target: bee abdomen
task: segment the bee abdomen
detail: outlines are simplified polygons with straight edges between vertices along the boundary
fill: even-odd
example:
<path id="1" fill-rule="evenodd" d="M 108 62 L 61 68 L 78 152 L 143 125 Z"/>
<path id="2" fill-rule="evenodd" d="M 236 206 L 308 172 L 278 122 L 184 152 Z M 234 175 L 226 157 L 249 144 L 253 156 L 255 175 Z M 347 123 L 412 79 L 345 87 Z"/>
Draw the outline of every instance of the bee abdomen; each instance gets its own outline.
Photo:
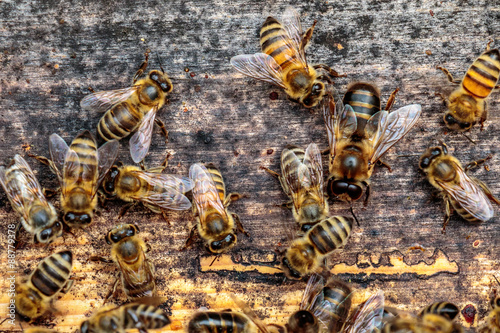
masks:
<path id="1" fill-rule="evenodd" d="M 131 310 L 142 324 L 148 329 L 155 329 L 164 327 L 171 322 L 169 318 L 163 311 L 161 308 L 158 308 L 151 305 L 141 304 L 131 304 L 130 307 L 130 312 Z M 127 309 L 124 323 L 126 328 L 136 328 L 136 323 Z"/>
<path id="2" fill-rule="evenodd" d="M 457 213 L 463 218 L 469 222 L 473 223 L 477 223 L 486 222 L 483 220 L 481 220 L 472 215 L 459 204 L 459 203 L 452 199 L 452 204 Z"/>
<path id="3" fill-rule="evenodd" d="M 295 159 L 294 155 L 302 162 L 303 162 L 305 153 L 303 149 L 299 147 L 290 145 L 285 148 L 282 153 L 281 162 L 282 164 L 286 165 L 294 161 Z"/>
<path id="4" fill-rule="evenodd" d="M 369 118 L 381 109 L 380 94 L 378 90 L 373 85 L 366 83 L 357 83 L 352 85 L 345 94 L 343 100 L 343 104 L 351 106 L 356 114 L 358 125 L 358 129 L 363 129 Z"/>
<path id="5" fill-rule="evenodd" d="M 206 167 L 210 175 L 216 186 L 216 188 L 222 201 L 224 201 L 226 192 L 225 191 L 225 185 L 221 174 L 219 170 L 216 166 L 211 163 L 210 163 L 206 165 Z"/>
<path id="6" fill-rule="evenodd" d="M 458 315 L 459 311 L 458 307 L 455 305 L 451 303 L 447 302 L 437 302 L 428 306 L 421 311 L 419 315 L 422 316 L 428 313 L 437 314 L 446 318 L 450 320 L 452 320 Z"/>
<path id="7" fill-rule="evenodd" d="M 296 56 L 292 49 L 287 32 L 283 28 L 280 22 L 272 17 L 268 17 L 261 28 L 260 35 L 260 40 L 262 52 L 267 54 L 274 58 L 275 61 L 284 69 L 293 62 Z"/>
<path id="8" fill-rule="evenodd" d="M 136 129 L 136 128 L 141 121 L 143 116 L 134 106 L 127 102 L 122 102 L 106 112 L 99 122 L 97 132 L 104 140 L 109 141 L 113 139 L 119 140 L 127 136 Z"/>
<path id="9" fill-rule="evenodd" d="M 344 245 L 350 235 L 352 227 L 352 218 L 337 216 L 333 216 L 318 223 L 309 231 L 307 236 L 311 242 L 320 253 L 324 255 L 335 250 Z"/>
<path id="10" fill-rule="evenodd" d="M 236 312 L 199 312 L 191 319 L 188 325 L 188 333 L 241 333 L 246 332 L 245 328 L 248 324 L 248 318 Z"/>
<path id="11" fill-rule="evenodd" d="M 52 255 L 46 258 L 41 262 L 33 273 L 30 279 L 32 284 L 36 287 L 36 289 L 46 296 L 53 296 L 63 288 L 69 278 L 72 266 L 72 255 L 70 251 L 64 251 Z"/>
<path id="12" fill-rule="evenodd" d="M 335 332 L 339 331 L 346 319 L 351 305 L 351 289 L 345 284 L 339 281 L 334 281 L 323 289 L 324 301 L 329 302 L 332 306 L 325 307 L 325 311 L 328 311 L 328 313 L 332 319 L 333 330 L 331 329 L 329 330 Z"/>
<path id="13" fill-rule="evenodd" d="M 463 88 L 472 95 L 478 98 L 484 99 L 489 95 L 495 86 L 500 74 L 500 51 L 497 49 L 493 49 L 484 53 L 477 59 L 474 62 L 468 70 L 462 82 Z"/>

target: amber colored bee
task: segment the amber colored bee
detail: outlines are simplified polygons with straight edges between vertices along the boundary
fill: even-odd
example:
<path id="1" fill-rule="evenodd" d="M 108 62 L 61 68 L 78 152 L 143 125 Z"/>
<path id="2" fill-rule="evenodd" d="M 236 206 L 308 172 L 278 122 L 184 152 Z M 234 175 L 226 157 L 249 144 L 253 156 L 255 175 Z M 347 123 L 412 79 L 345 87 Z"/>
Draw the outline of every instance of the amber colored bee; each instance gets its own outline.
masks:
<path id="1" fill-rule="evenodd" d="M 60 292 L 64 293 L 68 292 L 73 284 L 73 280 L 69 279 L 70 273 L 72 269 L 72 253 L 69 251 L 63 251 L 51 255 L 45 258 L 30 275 L 27 281 L 16 286 L 16 294 L 15 298 L 16 312 L 23 321 L 29 322 L 41 316 L 51 309 L 51 303 Z"/>
<path id="2" fill-rule="evenodd" d="M 443 118 L 446 125 L 449 129 L 462 132 L 470 129 L 473 125 L 479 121 L 482 129 L 484 122 L 487 118 L 486 100 L 491 93 L 496 88 L 500 88 L 496 84 L 500 76 L 500 51 L 497 49 L 490 49 L 491 40 L 487 46 L 486 51 L 481 54 L 470 66 L 461 82 L 454 80 L 453 76 L 444 68 L 439 66 L 436 68 L 441 70 L 447 75 L 449 82 L 460 85 L 456 90 L 452 92 L 446 102 L 448 109 L 445 113 Z"/>
<path id="3" fill-rule="evenodd" d="M 192 189 L 193 185 L 189 178 L 162 173 L 166 166 L 144 170 L 139 167 L 130 165 L 120 166 L 114 165 L 110 170 L 103 183 L 104 191 L 110 196 L 115 196 L 124 201 L 134 204 L 140 202 L 154 212 L 162 214 L 166 218 L 164 211 L 165 209 L 178 210 L 185 210 L 191 208 L 191 202 L 184 194 Z"/>
<path id="4" fill-rule="evenodd" d="M 282 262 L 282 268 L 286 276 L 292 279 L 299 279 L 306 275 L 316 272 L 321 269 L 324 259 L 334 251 L 344 246 L 349 238 L 352 229 L 353 219 L 348 217 L 336 216 L 332 216 L 315 224 L 305 235 L 294 240 L 286 250 Z"/>
<path id="5" fill-rule="evenodd" d="M 193 228 L 184 248 L 190 246 L 193 240 L 195 227 L 199 234 L 205 241 L 210 252 L 215 253 L 221 253 L 230 249 L 236 244 L 237 239 L 236 232 L 236 228 L 241 232 L 246 233 L 237 215 L 228 211 L 227 208 L 231 202 L 242 197 L 242 195 L 237 193 L 231 193 L 227 195 L 223 178 L 219 170 L 211 163 L 205 166 L 197 163 L 190 166 L 189 176 L 194 185 L 192 192 L 194 205 L 193 206 L 193 212 L 197 222 L 196 226 Z"/>
<path id="6" fill-rule="evenodd" d="M 426 307 L 421 311 L 419 315 L 422 316 L 429 313 L 436 314 L 443 316 L 450 320 L 452 320 L 458 315 L 459 311 L 458 307 L 455 305 L 451 303 L 447 302 L 437 302 L 432 304 L 431 304 Z"/>
<path id="7" fill-rule="evenodd" d="M 311 143 L 305 151 L 299 147 L 290 145 L 282 151 L 281 158 L 281 175 L 269 169 L 262 167 L 272 175 L 278 178 L 284 191 L 291 198 L 293 216 L 298 223 L 302 226 L 302 230 L 305 231 L 313 224 L 326 218 L 329 212 L 327 200 L 324 194 L 324 188 L 323 171 L 321 154 L 316 144 Z"/>
<path id="8" fill-rule="evenodd" d="M 169 325 L 171 321 L 167 315 L 159 308 L 152 305 L 137 303 L 130 303 L 116 307 L 115 305 L 111 305 L 105 306 L 99 309 L 88 319 L 81 323 L 80 333 L 102 333 L 109 332 L 124 333 L 129 329 L 138 329 L 140 333 L 145 333 L 149 329 L 159 329 Z"/>
<path id="9" fill-rule="evenodd" d="M 430 183 L 440 191 L 445 201 L 446 207 L 443 228 L 443 233 L 449 221 L 454 208 L 458 214 L 468 221 L 474 223 L 485 222 L 493 217 L 494 211 L 490 201 L 500 205 L 500 200 L 495 197 L 487 186 L 481 181 L 467 175 L 468 169 L 476 165 L 483 163 L 486 159 L 470 163 L 464 169 L 459 161 L 448 153 L 447 147 L 444 143 L 442 147 L 430 147 L 426 151 L 420 158 L 419 167 L 425 172 Z"/>
<path id="10" fill-rule="evenodd" d="M 312 36 L 315 24 L 303 33 L 298 13 L 289 6 L 285 11 L 281 24 L 275 17 L 268 17 L 260 30 L 260 41 L 262 53 L 241 55 L 233 57 L 230 61 L 233 67 L 243 74 L 278 86 L 284 89 L 290 98 L 308 108 L 316 106 L 326 93 L 326 83 L 332 83 L 332 77 L 339 77 L 339 74 L 324 64 L 312 66 L 307 64 L 305 50 Z"/>
<path id="11" fill-rule="evenodd" d="M 380 111 L 370 116 L 367 121 L 367 114 L 359 112 L 357 114 L 349 104 L 344 105 L 338 98 L 336 103 L 329 94 L 324 100 L 323 110 L 328 136 L 330 152 L 329 173 L 327 191 L 330 197 L 337 197 L 342 200 L 351 202 L 359 199 L 366 187 L 366 203 L 369 196 L 369 179 L 373 172 L 376 162 L 415 125 L 421 114 L 421 106 L 417 104 L 408 105 L 390 113 L 386 110 Z"/>
<path id="12" fill-rule="evenodd" d="M 396 317 L 388 321 L 384 326 L 382 330 L 383 333 L 398 333 L 402 332 L 425 333 L 433 333 L 437 332 L 442 333 L 463 333 L 463 327 L 457 323 L 452 322 L 449 318 L 438 314 L 431 313 L 427 313 L 420 317 L 416 316 Z"/>
<path id="13" fill-rule="evenodd" d="M 92 222 L 93 214 L 98 202 L 97 191 L 100 185 L 117 156 L 118 152 L 119 144 L 115 139 L 106 143 L 97 150 L 97 144 L 91 133 L 86 129 L 74 139 L 69 147 L 63 139 L 57 134 L 52 134 L 49 139 L 49 148 L 51 160 L 41 156 L 33 156 L 43 163 L 48 164 L 58 177 L 61 188 L 61 208 L 64 213 L 63 220 L 68 226 L 76 228 L 84 228 Z"/>
<path id="14" fill-rule="evenodd" d="M 168 94 L 172 91 L 173 86 L 168 76 L 161 67 L 161 72 L 157 70 L 150 71 L 146 77 L 138 79 L 148 66 L 148 53 L 146 53 L 146 59 L 133 79 L 133 85 L 127 88 L 93 93 L 83 98 L 80 104 L 83 109 L 92 111 L 105 112 L 98 125 L 97 132 L 102 139 L 109 141 L 114 139 L 119 140 L 135 132 L 130 141 L 130 152 L 133 160 L 136 164 L 143 160 L 148 151 L 151 141 L 154 121 L 161 127 L 164 135 L 168 138 L 168 134 L 162 121 L 156 118 L 157 111 L 162 108 L 166 101 Z"/>
<path id="15" fill-rule="evenodd" d="M 39 183 L 32 170 L 25 160 L 20 155 L 16 155 L 7 168 L 0 166 L 0 183 L 5 191 L 10 202 L 14 210 L 21 216 L 20 221 L 17 227 L 17 232 L 22 227 L 34 236 L 34 242 L 47 244 L 53 241 L 62 234 L 63 225 L 58 220 L 56 209 L 46 199 Z M 16 232 L 16 239 L 18 237 Z"/>

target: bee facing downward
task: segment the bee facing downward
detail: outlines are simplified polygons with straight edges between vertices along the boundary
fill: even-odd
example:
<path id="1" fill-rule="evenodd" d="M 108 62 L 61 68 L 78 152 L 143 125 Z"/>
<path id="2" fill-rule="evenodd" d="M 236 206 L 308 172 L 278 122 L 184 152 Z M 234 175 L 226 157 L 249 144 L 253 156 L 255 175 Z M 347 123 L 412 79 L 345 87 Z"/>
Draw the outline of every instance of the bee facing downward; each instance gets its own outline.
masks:
<path id="1" fill-rule="evenodd" d="M 63 227 L 61 223 L 57 221 L 57 214 L 55 208 L 47 200 L 43 194 L 41 187 L 32 170 L 25 160 L 20 155 L 16 155 L 10 164 L 7 168 L 0 166 L 0 183 L 4 189 L 13 208 L 21 217 L 17 230 L 22 226 L 25 230 L 34 235 L 34 243 L 50 243 L 62 234 Z"/>
<path id="2" fill-rule="evenodd" d="M 80 104 L 83 109 L 92 111 L 105 112 L 99 123 L 97 131 L 100 137 L 106 141 L 119 140 L 126 137 L 133 132 L 135 133 L 130 140 L 130 152 L 133 160 L 136 164 L 143 160 L 148 151 L 151 142 L 153 127 L 155 120 L 167 138 L 168 134 L 162 121 L 156 118 L 156 114 L 165 104 L 167 96 L 172 91 L 173 86 L 168 76 L 161 67 L 161 72 L 157 70 L 150 71 L 145 78 L 138 79 L 147 67 L 149 53 L 145 53 L 146 59 L 133 79 L 133 86 L 126 88 L 109 91 L 96 92 L 83 98 Z"/>
<path id="3" fill-rule="evenodd" d="M 500 51 L 497 49 L 490 49 L 491 40 L 487 45 L 486 50 L 473 63 L 469 68 L 461 82 L 454 80 L 453 76 L 444 67 L 436 66 L 440 69 L 447 75 L 449 82 L 460 85 L 456 90 L 452 92 L 447 100 L 443 98 L 446 102 L 448 108 L 443 118 L 446 125 L 449 129 L 462 132 L 470 129 L 473 125 L 479 121 L 482 129 L 484 121 L 487 119 L 486 100 L 493 90 L 500 88 L 496 84 L 500 76 Z"/>
<path id="4" fill-rule="evenodd" d="M 466 173 L 470 168 L 485 162 L 489 158 L 469 163 L 464 169 L 459 161 L 454 157 L 448 154 L 447 146 L 444 143 L 442 147 L 431 147 L 421 156 L 419 164 L 420 168 L 425 172 L 430 183 L 441 192 L 446 204 L 446 211 L 443 226 L 443 234 L 450 219 L 452 212 L 450 205 L 456 210 L 458 214 L 468 221 L 474 223 L 478 223 L 487 221 L 493 217 L 494 211 L 490 201 L 500 205 L 500 200 L 493 195 L 487 185 L 475 178 L 468 176 Z"/>
<path id="5" fill-rule="evenodd" d="M 326 89 L 326 83 L 332 83 L 332 76 L 339 77 L 340 75 L 323 63 L 313 66 L 307 64 L 305 50 L 312 36 L 315 24 L 303 33 L 298 13 L 289 6 L 285 11 L 281 22 L 270 16 L 265 21 L 260 31 L 260 41 L 262 53 L 235 56 L 230 61 L 233 67 L 243 74 L 278 86 L 284 89 L 290 98 L 308 108 L 316 106 L 324 96 Z"/>

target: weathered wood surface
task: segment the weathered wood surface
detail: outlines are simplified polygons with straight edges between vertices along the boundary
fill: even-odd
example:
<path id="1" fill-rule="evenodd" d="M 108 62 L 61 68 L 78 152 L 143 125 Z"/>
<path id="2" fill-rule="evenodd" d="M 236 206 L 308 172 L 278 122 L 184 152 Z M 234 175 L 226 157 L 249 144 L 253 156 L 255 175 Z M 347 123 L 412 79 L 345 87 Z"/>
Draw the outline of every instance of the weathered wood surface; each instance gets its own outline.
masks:
<path id="1" fill-rule="evenodd" d="M 171 213 L 171 227 L 159 216 L 137 207 L 120 221 L 115 220 L 122 203 L 110 203 L 87 231 L 65 236 L 47 248 L 29 243 L 17 251 L 18 274 L 24 276 L 45 256 L 67 247 L 75 253 L 74 275 L 78 280 L 73 289 L 54 304 L 59 312 L 40 323 L 54 324 L 59 332 L 75 331 L 84 318 L 100 307 L 117 274 L 115 266 L 85 262 L 90 255 L 108 255 L 109 249 L 102 236 L 117 222 L 137 223 L 153 249 L 149 255 L 156 265 L 159 293 L 173 318 L 184 323 L 197 308 L 223 309 L 234 306 L 226 295 L 231 292 L 241 295 L 267 322 L 283 322 L 297 308 L 305 283 L 286 281 L 276 268 L 279 260 L 274 248 L 287 242 L 282 223 L 293 218 L 290 211 L 274 206 L 286 200 L 277 181 L 258 168 L 261 164 L 278 170 L 280 152 L 287 143 L 305 146 L 314 140 L 322 150 L 328 146 L 322 117 L 289 101 L 280 89 L 236 74 L 229 65 L 230 56 L 259 51 L 258 32 L 263 21 L 270 14 L 280 17 L 288 1 L 195 1 L 90 1 L 85 3 L 58 1 L 0 1 L 0 161 L 5 164 L 17 153 L 24 154 L 22 145 L 32 145 L 31 152 L 48 155 L 48 135 L 56 132 L 68 141 L 84 129 L 95 130 L 100 114 L 80 110 L 79 103 L 91 86 L 97 91 L 127 87 L 141 62 L 146 47 L 159 54 L 163 65 L 175 83 L 169 104 L 158 113 L 171 133 L 167 145 L 156 128 L 146 164 L 159 164 L 167 152 L 173 153 L 167 172 L 186 175 L 191 163 L 211 161 L 219 165 L 229 190 L 246 193 L 249 197 L 234 203 L 230 209 L 239 214 L 251 238 L 240 236 L 237 248 L 213 262 L 200 242 L 188 251 L 178 252 L 194 222 L 190 212 Z M 305 27 L 319 20 L 307 55 L 310 62 L 325 62 L 349 77 L 335 81 L 341 93 L 352 80 L 369 80 L 381 86 L 384 102 L 395 87 L 400 88 L 395 107 L 421 102 L 424 114 L 414 130 L 385 156 L 394 172 L 379 167 L 372 178 L 372 197 L 366 210 L 360 202 L 354 205 L 362 227 L 356 227 L 344 251 L 331 258 L 332 271 L 353 283 L 356 303 L 378 289 L 384 289 L 388 305 L 414 312 L 433 301 L 448 300 L 462 307 L 471 303 L 478 311 L 474 325 L 486 315 L 495 275 L 500 267 L 498 218 L 474 227 L 454 215 L 444 236 L 440 233 L 444 209 L 443 202 L 432 198 L 432 188 L 418 170 L 418 156 L 396 157 L 405 154 L 419 154 L 439 139 L 446 141 L 459 159 L 465 162 L 494 154 L 487 171 L 482 167 L 472 172 L 499 194 L 500 177 L 499 148 L 500 95 L 497 91 L 490 97 L 489 118 L 482 133 L 476 126 L 469 135 L 479 144 L 473 145 L 460 135 L 445 133 L 442 121 L 443 103 L 434 93 L 453 89 L 435 66 L 444 65 L 459 79 L 491 38 L 498 40 L 500 29 L 500 3 L 488 0 L 456 1 L 294 1 Z M 1 242 L 0 272 L 7 271 L 6 225 L 18 221 L 4 194 L 0 194 Z M 48 169 L 29 159 L 43 186 L 55 188 L 58 182 Z M 5 318 L 8 284 L 6 278 L 0 283 L 0 317 Z M 348 214 L 348 205 L 336 201 L 331 207 L 331 214 Z M 130 162 L 127 139 L 122 142 L 121 161 Z M 121 291 L 113 302 L 120 303 L 126 299 Z M 154 53 L 149 68 L 159 67 Z M 0 330 L 15 329 L 5 322 Z M 270 99 L 270 93 L 277 93 L 277 100 Z"/>

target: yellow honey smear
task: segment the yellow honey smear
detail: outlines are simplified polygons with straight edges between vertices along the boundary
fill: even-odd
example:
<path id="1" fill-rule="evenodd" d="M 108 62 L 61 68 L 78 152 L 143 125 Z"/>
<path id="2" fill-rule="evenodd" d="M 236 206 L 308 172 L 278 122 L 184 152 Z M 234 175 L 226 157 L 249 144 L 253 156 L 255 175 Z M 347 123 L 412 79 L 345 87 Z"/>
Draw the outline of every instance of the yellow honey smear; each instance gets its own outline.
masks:
<path id="1" fill-rule="evenodd" d="M 202 257 L 200 260 L 201 272 L 214 271 L 232 271 L 243 272 L 256 271 L 260 273 L 267 274 L 274 274 L 283 272 L 279 268 L 271 266 L 257 265 L 243 265 L 239 263 L 235 263 L 229 255 L 225 255 Z"/>

